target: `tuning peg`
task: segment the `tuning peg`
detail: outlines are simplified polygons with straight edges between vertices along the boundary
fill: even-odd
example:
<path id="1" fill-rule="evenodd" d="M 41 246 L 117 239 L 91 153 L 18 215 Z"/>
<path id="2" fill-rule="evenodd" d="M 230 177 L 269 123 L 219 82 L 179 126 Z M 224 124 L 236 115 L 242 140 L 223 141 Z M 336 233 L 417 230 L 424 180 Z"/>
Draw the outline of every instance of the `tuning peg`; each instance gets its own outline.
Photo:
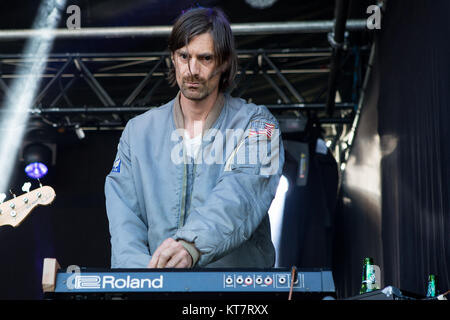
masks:
<path id="1" fill-rule="evenodd" d="M 22 187 L 22 191 L 29 193 L 31 187 L 31 183 L 29 182 L 25 182 L 23 186 Z"/>
<path id="2" fill-rule="evenodd" d="M 0 193 L 0 204 L 4 202 L 5 198 L 7 197 L 5 193 Z"/>

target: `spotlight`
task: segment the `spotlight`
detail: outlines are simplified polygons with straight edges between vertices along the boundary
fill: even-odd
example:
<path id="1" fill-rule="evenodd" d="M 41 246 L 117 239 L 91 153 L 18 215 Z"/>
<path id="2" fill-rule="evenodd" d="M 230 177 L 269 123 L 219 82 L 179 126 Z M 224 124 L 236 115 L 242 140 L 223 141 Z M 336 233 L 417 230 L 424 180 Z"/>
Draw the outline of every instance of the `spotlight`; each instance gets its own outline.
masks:
<path id="1" fill-rule="evenodd" d="M 23 167 L 28 177 L 35 179 L 39 179 L 47 174 L 50 168 L 56 164 L 56 133 L 55 128 L 44 122 L 38 117 L 31 117 L 27 125 L 26 133 L 24 137 L 20 151 L 20 160 L 24 166 Z"/>
<path id="2" fill-rule="evenodd" d="M 45 144 L 38 142 L 27 144 L 23 150 L 23 158 L 25 165 L 25 171 L 27 175 L 31 178 L 37 179 L 41 178 L 46 175 L 48 171 L 48 167 L 52 162 L 52 150 Z"/>
<path id="3" fill-rule="evenodd" d="M 23 56 L 29 56 L 36 57 L 33 62 L 18 66 L 16 74 L 23 76 L 16 78 L 11 85 L 10 92 L 2 108 L 2 114 L 0 117 L 0 127 L 2 130 L 0 137 L 0 162 L 2 166 L 2 177 L 0 180 L 0 192 L 6 191 L 10 181 L 16 159 L 26 128 L 23 124 L 26 124 L 29 117 L 29 109 L 33 106 L 33 102 L 42 79 L 41 77 L 46 67 L 47 59 L 53 44 L 53 38 L 48 31 L 57 28 L 61 16 L 60 12 L 64 7 L 66 0 L 42 0 L 33 24 L 33 29 L 39 30 L 39 35 L 32 38 L 24 44 Z"/>
<path id="4" fill-rule="evenodd" d="M 25 171 L 26 173 L 30 178 L 39 179 L 46 175 L 48 171 L 48 170 L 47 166 L 43 163 L 39 162 L 34 162 L 32 163 L 31 163 L 25 167 Z"/>
<path id="5" fill-rule="evenodd" d="M 284 209 L 286 194 L 289 188 L 289 182 L 287 178 L 283 175 L 280 179 L 277 189 L 275 197 L 272 202 L 269 209 L 269 217 L 271 228 L 271 235 L 276 251 L 278 252 L 280 248 L 280 240 L 281 234 Z M 275 265 L 278 266 L 278 262 L 276 259 Z"/>
<path id="6" fill-rule="evenodd" d="M 83 129 L 77 124 L 75 127 L 75 132 L 78 138 L 81 140 L 85 138 L 85 134 Z"/>
<path id="7" fill-rule="evenodd" d="M 246 0 L 244 1 L 252 7 L 258 9 L 265 9 L 270 7 L 278 0 Z"/>

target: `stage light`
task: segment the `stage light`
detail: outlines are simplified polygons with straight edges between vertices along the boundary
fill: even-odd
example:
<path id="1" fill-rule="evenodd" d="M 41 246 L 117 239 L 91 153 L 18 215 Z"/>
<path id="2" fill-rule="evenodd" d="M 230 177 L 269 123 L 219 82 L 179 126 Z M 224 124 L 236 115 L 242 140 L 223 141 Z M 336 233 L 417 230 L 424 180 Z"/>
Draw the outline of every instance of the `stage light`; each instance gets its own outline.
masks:
<path id="1" fill-rule="evenodd" d="M 246 0 L 244 1 L 252 7 L 258 9 L 265 9 L 270 7 L 278 0 Z"/>
<path id="2" fill-rule="evenodd" d="M 284 209 L 286 194 L 289 188 L 289 182 L 285 175 L 281 176 L 274 200 L 273 200 L 269 209 L 269 214 L 271 229 L 271 235 L 273 243 L 277 253 L 279 249 L 279 243 L 281 235 Z M 278 266 L 278 262 L 276 258 L 275 266 Z"/>
<path id="3" fill-rule="evenodd" d="M 75 128 L 75 132 L 78 138 L 81 140 L 85 138 L 85 134 L 83 129 L 78 125 L 76 125 Z"/>
<path id="4" fill-rule="evenodd" d="M 28 176 L 35 179 L 41 178 L 46 175 L 48 171 L 48 167 L 52 164 L 52 150 L 45 144 L 38 142 L 27 144 L 23 150 L 23 159 L 25 166 L 25 171 Z"/>
<path id="5" fill-rule="evenodd" d="M 35 162 L 30 164 L 25 167 L 25 171 L 28 177 L 35 179 L 39 179 L 46 175 L 48 171 L 48 169 L 46 165 L 42 163 L 38 162 Z"/>
<path id="6" fill-rule="evenodd" d="M 0 162 L 2 165 L 2 179 L 0 179 L 0 192 L 8 190 L 11 176 L 16 162 L 16 156 L 20 149 L 24 135 L 27 129 L 29 114 L 29 109 L 32 107 L 35 96 L 41 80 L 41 76 L 46 65 L 47 58 L 53 43 L 53 38 L 48 31 L 56 28 L 60 19 L 61 13 L 66 1 L 64 0 L 45 0 L 41 2 L 35 21 L 32 28 L 40 30 L 40 35 L 32 38 L 25 44 L 23 55 L 31 57 L 30 63 L 23 64 L 18 69 L 17 73 L 21 77 L 17 77 L 11 86 L 10 93 L 3 108 L 3 116 L 0 120 Z"/>

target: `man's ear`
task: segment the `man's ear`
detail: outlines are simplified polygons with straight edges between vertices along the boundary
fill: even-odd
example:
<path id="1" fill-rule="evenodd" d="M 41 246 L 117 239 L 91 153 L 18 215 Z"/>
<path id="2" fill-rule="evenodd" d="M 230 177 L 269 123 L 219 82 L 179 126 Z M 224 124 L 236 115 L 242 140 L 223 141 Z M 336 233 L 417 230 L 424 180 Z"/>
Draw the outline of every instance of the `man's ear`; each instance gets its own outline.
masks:
<path id="1" fill-rule="evenodd" d="M 225 61 L 220 67 L 221 74 L 222 73 L 224 73 L 229 66 L 229 61 Z"/>
<path id="2" fill-rule="evenodd" d="M 218 74 L 222 75 L 226 70 L 228 67 L 228 62 L 224 62 L 221 66 L 217 67 L 211 76 L 211 77 L 216 75 Z"/>
<path id="3" fill-rule="evenodd" d="M 223 73 L 226 69 L 228 65 L 228 63 L 226 60 L 225 63 L 224 61 L 220 67 L 221 72 Z"/>

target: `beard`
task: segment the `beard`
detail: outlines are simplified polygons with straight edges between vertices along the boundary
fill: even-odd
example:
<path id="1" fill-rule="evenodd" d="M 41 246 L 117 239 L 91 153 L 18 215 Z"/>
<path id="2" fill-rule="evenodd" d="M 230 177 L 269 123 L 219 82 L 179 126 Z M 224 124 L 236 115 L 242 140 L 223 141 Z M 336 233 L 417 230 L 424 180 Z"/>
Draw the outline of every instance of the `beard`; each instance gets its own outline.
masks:
<path id="1" fill-rule="evenodd" d="M 207 79 L 198 77 L 185 77 L 181 79 L 180 90 L 185 97 L 191 100 L 199 101 L 203 100 L 209 96 L 218 86 L 218 82 L 212 79 L 219 74 L 218 70 L 210 75 Z M 219 79 L 220 82 L 220 76 Z"/>
<path id="2" fill-rule="evenodd" d="M 183 79 L 180 88 L 181 91 L 184 96 L 189 99 L 199 101 L 204 99 L 210 95 L 212 91 L 209 87 L 207 81 L 196 79 Z M 196 83 L 193 86 L 192 83 Z"/>

